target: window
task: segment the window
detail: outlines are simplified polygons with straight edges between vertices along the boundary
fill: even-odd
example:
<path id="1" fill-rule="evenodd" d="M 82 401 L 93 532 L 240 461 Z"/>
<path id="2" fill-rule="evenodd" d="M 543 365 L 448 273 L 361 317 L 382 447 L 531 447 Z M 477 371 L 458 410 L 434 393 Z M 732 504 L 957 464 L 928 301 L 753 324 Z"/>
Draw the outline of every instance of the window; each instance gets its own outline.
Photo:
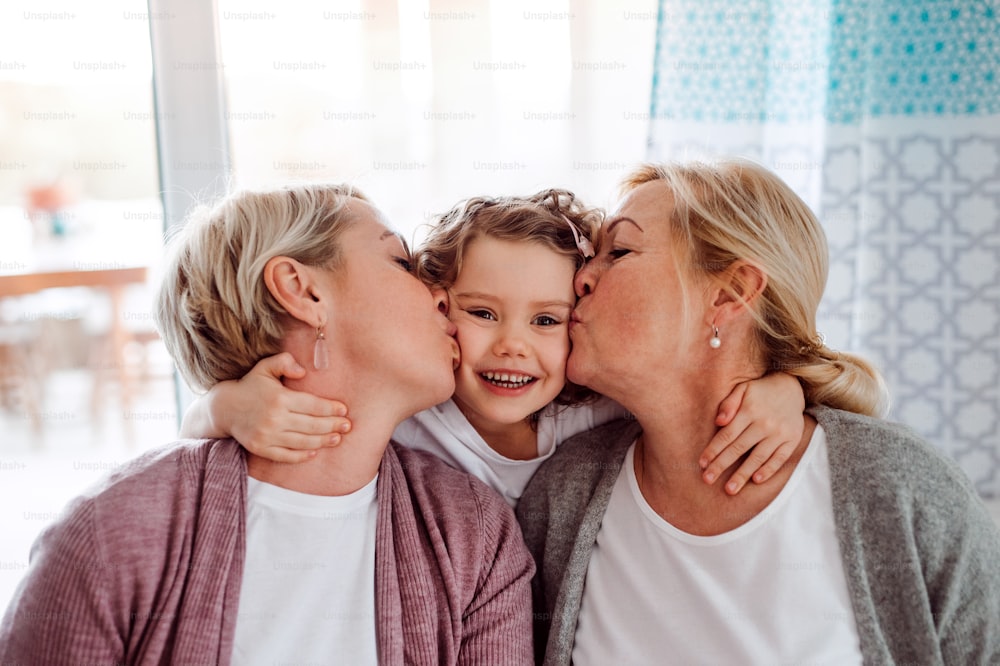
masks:
<path id="1" fill-rule="evenodd" d="M 134 0 L 84 4 L 57 0 L 43 3 L 11 2 L 0 11 L 0 287 L 0 509 L 4 535 L 0 548 L 0 604 L 4 606 L 27 566 L 29 544 L 75 494 L 141 450 L 176 438 L 176 413 L 170 363 L 152 328 L 149 281 L 161 253 L 163 216 L 159 196 L 152 89 L 148 12 L 145 2 Z"/>

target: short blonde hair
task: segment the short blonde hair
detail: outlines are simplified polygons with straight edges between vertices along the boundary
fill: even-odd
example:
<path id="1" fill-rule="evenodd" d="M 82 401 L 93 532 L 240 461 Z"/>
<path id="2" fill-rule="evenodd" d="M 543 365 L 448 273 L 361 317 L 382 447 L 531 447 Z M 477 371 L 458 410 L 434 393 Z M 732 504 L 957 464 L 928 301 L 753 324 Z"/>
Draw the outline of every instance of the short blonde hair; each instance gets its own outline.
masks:
<path id="1" fill-rule="evenodd" d="M 658 164 L 643 165 L 623 179 L 622 194 L 652 180 L 666 183 L 674 200 L 670 229 L 687 255 L 679 258 L 697 274 L 710 279 L 719 278 L 735 261 L 748 260 L 761 267 L 769 279 L 752 312 L 757 324 L 757 343 L 770 369 L 794 375 L 802 383 L 807 404 L 819 404 L 863 414 L 881 416 L 888 410 L 888 395 L 881 374 L 860 356 L 832 350 L 825 345 L 816 330 L 816 315 L 828 275 L 828 250 L 824 231 L 812 211 L 786 183 L 763 167 L 749 161 L 735 160 L 714 163 Z"/>
<path id="2" fill-rule="evenodd" d="M 207 389 L 220 381 L 242 377 L 261 359 L 281 351 L 282 317 L 286 312 L 272 296 L 264 283 L 264 269 L 270 258 L 286 255 L 304 264 L 334 270 L 339 263 L 338 239 L 352 219 L 344 210 L 351 199 L 368 200 L 363 194 L 346 185 L 309 184 L 264 191 L 242 191 L 229 195 L 211 207 L 203 206 L 194 210 L 168 244 L 167 259 L 154 311 L 158 329 L 182 376 L 193 389 Z"/>

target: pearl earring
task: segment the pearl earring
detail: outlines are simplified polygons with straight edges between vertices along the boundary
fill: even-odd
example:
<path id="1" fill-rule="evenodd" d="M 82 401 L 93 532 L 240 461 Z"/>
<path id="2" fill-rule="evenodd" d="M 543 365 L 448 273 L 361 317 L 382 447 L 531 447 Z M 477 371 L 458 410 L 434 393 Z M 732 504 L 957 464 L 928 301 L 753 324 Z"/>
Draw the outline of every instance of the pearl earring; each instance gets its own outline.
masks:
<path id="1" fill-rule="evenodd" d="M 713 337 L 710 338 L 709 342 L 710 348 L 717 349 L 721 347 L 721 340 L 719 337 L 719 331 L 717 327 L 713 325 L 712 327 L 713 331 Z"/>

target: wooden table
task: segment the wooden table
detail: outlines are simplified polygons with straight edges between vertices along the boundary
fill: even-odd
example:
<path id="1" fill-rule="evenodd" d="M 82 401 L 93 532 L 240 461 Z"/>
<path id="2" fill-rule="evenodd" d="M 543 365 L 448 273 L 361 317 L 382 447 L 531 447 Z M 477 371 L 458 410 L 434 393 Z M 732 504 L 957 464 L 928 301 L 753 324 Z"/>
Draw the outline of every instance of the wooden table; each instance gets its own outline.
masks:
<path id="1" fill-rule="evenodd" d="M 27 295 L 51 288 L 78 287 L 90 287 L 107 288 L 109 292 L 121 294 L 126 286 L 133 284 L 141 284 L 147 280 L 147 267 L 122 267 L 97 270 L 84 270 L 31 272 L 0 274 L 0 298 L 5 297 Z"/>
<path id="2" fill-rule="evenodd" d="M 125 362 L 125 347 L 134 336 L 124 324 L 124 301 L 126 289 L 132 285 L 146 283 L 149 270 L 145 267 L 123 267 L 92 270 L 73 270 L 29 271 L 14 273 L 0 274 L 0 298 L 24 296 L 55 288 L 84 287 L 105 290 L 110 297 L 112 318 L 110 328 L 110 338 L 114 363 L 121 391 L 123 406 L 128 407 L 131 403 L 132 386 Z M 28 414 L 37 414 L 37 410 Z"/>

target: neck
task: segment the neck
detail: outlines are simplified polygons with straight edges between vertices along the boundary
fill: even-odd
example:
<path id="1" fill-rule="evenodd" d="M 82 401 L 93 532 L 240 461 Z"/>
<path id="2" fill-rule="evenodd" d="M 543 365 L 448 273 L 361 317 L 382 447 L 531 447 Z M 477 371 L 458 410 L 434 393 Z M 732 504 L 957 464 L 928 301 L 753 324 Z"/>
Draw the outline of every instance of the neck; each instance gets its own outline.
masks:
<path id="1" fill-rule="evenodd" d="M 271 461 L 252 454 L 248 454 L 248 474 L 255 479 L 301 493 L 326 496 L 340 496 L 355 492 L 371 481 L 377 473 L 384 453 L 396 424 L 373 418 L 359 409 L 351 409 L 352 429 L 336 447 L 320 449 L 315 457 L 307 462 L 292 464 Z"/>
<path id="2" fill-rule="evenodd" d="M 537 433 L 527 419 L 511 424 L 502 424 L 477 422 L 467 416 L 471 424 L 477 432 L 492 449 L 504 457 L 515 460 L 531 460 L 538 457 Z"/>
<path id="3" fill-rule="evenodd" d="M 652 509 L 677 528 L 694 535 L 708 536 L 725 533 L 745 523 L 762 511 L 777 497 L 796 468 L 810 441 L 815 425 L 811 417 L 803 415 L 805 423 L 802 437 L 792 455 L 773 477 L 763 484 L 748 483 L 735 497 L 725 493 L 725 485 L 750 454 L 746 454 L 729 468 L 710 486 L 703 481 L 698 458 L 718 428 L 714 424 L 714 410 L 700 415 L 700 425 L 682 423 L 688 419 L 680 418 L 670 430 L 655 426 L 647 431 L 645 422 L 640 418 L 644 431 L 635 451 L 634 470 L 642 495 Z"/>
<path id="4" fill-rule="evenodd" d="M 644 383 L 644 391 L 627 391 L 620 402 L 634 415 L 644 431 L 635 453 L 634 469 L 643 496 L 652 509 L 677 528 L 692 534 L 707 535 L 724 533 L 746 522 L 766 507 L 778 494 L 794 470 L 811 437 L 813 427 L 806 427 L 802 438 L 791 459 L 767 482 L 761 485 L 748 484 L 734 497 L 724 491 L 727 482 L 744 461 L 746 456 L 728 469 L 711 485 L 705 483 L 698 462 L 702 452 L 719 429 L 715 422 L 719 405 L 740 382 L 763 374 L 743 361 L 727 355 L 714 358 L 708 363 L 690 364 L 700 372 L 687 372 L 670 380 L 657 378 Z"/>
<path id="5" fill-rule="evenodd" d="M 686 486 L 700 491 L 709 488 L 719 493 L 734 469 L 710 487 L 702 481 L 699 460 L 702 452 L 719 429 L 715 422 L 719 406 L 740 382 L 761 377 L 765 373 L 752 362 L 749 348 L 736 349 L 734 344 L 730 350 L 711 350 L 700 358 L 690 358 L 672 368 L 677 372 L 667 372 L 631 384 L 644 386 L 643 391 L 629 390 L 619 400 L 636 418 L 643 427 L 646 455 L 659 476 L 673 487 Z"/>
<path id="6" fill-rule="evenodd" d="M 338 446 L 321 448 L 313 459 L 303 463 L 291 464 L 274 462 L 252 454 L 248 455 L 248 473 L 253 478 L 291 490 L 315 495 L 338 496 L 352 493 L 369 483 L 377 473 L 385 450 L 395 428 L 409 413 L 403 408 L 393 404 L 391 387 L 366 377 L 361 373 L 352 373 L 344 362 L 335 369 L 322 372 L 309 370 L 303 379 L 287 379 L 283 382 L 289 388 L 324 397 L 333 397 L 349 405 L 352 428 L 342 439 Z M 336 396 L 329 395 L 329 387 L 336 387 Z"/>
<path id="7" fill-rule="evenodd" d="M 715 419 L 718 406 L 740 380 L 722 378 L 722 373 L 703 363 L 692 365 L 698 371 L 690 371 L 686 366 L 676 365 L 657 375 L 631 378 L 607 394 L 625 407 L 642 426 L 647 445 L 654 444 L 659 456 L 674 463 L 693 462 L 696 466 L 690 469 L 685 465 L 671 465 L 672 476 L 679 476 L 684 472 L 696 473 L 700 452 L 717 430 Z M 650 364 L 651 367 L 662 368 L 662 364 Z"/>
<path id="8" fill-rule="evenodd" d="M 702 401 L 684 401 L 671 398 L 660 404 L 671 404 L 667 409 L 632 411 L 643 430 L 641 453 L 644 461 L 647 476 L 654 475 L 658 482 L 675 489 L 684 488 L 698 493 L 708 489 L 716 491 L 723 487 L 721 479 L 709 487 L 702 481 L 699 460 L 702 452 L 719 428 L 714 423 L 718 402 Z"/>

